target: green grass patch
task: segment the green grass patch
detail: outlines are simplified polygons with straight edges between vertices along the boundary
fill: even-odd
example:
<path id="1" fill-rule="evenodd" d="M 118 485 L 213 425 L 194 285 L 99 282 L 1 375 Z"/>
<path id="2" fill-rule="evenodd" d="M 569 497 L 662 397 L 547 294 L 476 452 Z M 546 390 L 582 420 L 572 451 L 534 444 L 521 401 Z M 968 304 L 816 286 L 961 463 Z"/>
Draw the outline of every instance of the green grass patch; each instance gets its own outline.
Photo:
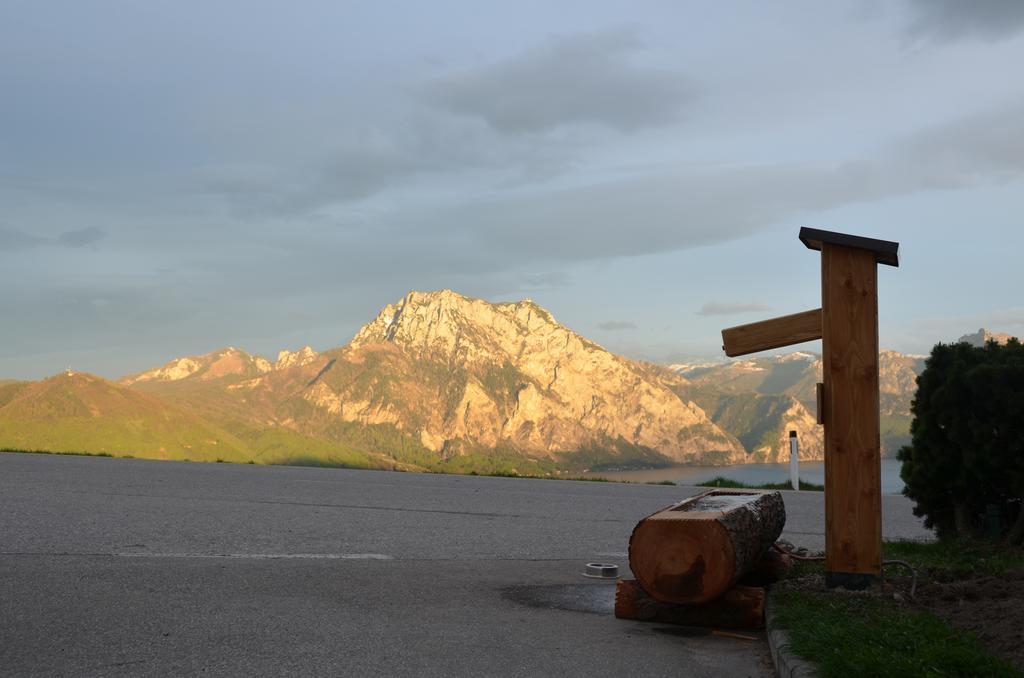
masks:
<path id="1" fill-rule="evenodd" d="M 790 482 L 769 483 L 761 484 L 749 484 L 720 476 L 698 484 L 698 486 L 720 488 L 750 489 L 773 490 L 792 490 Z M 824 486 L 817 484 L 808 482 L 801 479 L 799 483 L 800 490 L 807 491 L 824 491 Z"/>
<path id="2" fill-rule="evenodd" d="M 947 622 L 928 612 L 907 608 L 890 599 L 834 593 L 784 591 L 774 595 L 778 624 L 789 632 L 792 651 L 817 664 L 822 676 L 849 676 L 858 675 L 885 676 L 930 675 L 939 676 L 1017 676 L 1022 675 L 1001 660 L 990 655 L 971 634 L 952 629 Z M 883 543 L 883 560 L 903 560 L 916 569 L 920 583 L 929 581 L 946 582 L 982 576 L 998 576 L 1002 573 L 1024 567 L 1024 551 L 983 542 L 963 541 L 931 542 L 894 541 Z M 790 578 L 824 573 L 824 563 L 817 561 L 801 561 L 794 564 Z M 887 576 L 906 576 L 905 569 L 888 566 Z"/>
<path id="3" fill-rule="evenodd" d="M 39 454 L 65 456 L 79 456 L 102 457 L 113 457 L 116 455 L 106 452 L 67 451 L 54 451 L 35 449 L 26 449 L 0 448 L 0 453 L 33 454 Z M 126 458 L 132 458 L 131 455 L 120 455 Z"/>
<path id="4" fill-rule="evenodd" d="M 938 581 L 947 581 L 985 575 L 999 575 L 1009 570 L 1024 569 L 1024 550 L 1004 547 L 993 543 L 963 540 L 949 540 L 932 542 L 897 541 L 883 543 L 883 560 L 903 560 L 909 563 L 925 577 Z"/>
<path id="5" fill-rule="evenodd" d="M 816 663 L 823 678 L 865 676 L 902 678 L 923 675 L 946 676 L 1019 676 L 1009 665 L 988 654 L 971 634 L 954 630 L 944 621 L 928 613 L 904 610 L 887 601 L 858 596 L 801 592 L 786 592 L 776 596 L 778 625 L 788 631 L 791 651 Z"/>
<path id="6" fill-rule="evenodd" d="M 926 542 L 904 541 L 883 542 L 882 551 L 883 561 L 900 560 L 907 562 L 916 570 L 920 584 L 927 581 L 947 582 L 985 575 L 997 576 L 1011 570 L 1024 569 L 1024 551 L 983 542 L 955 540 Z M 824 573 L 824 563 L 820 561 L 796 561 L 788 577 L 794 578 L 809 574 Z M 886 568 L 887 576 L 907 576 L 906 569 L 889 564 Z"/>

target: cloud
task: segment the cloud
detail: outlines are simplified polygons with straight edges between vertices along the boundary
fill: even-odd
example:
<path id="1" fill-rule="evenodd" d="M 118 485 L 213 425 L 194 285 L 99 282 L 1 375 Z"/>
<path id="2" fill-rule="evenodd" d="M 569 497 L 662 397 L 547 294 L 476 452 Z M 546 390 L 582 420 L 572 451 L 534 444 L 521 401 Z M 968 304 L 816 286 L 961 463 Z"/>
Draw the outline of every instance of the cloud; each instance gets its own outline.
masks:
<path id="1" fill-rule="evenodd" d="M 64 232 L 54 238 L 37 236 L 15 229 L 8 229 L 0 228 L 0 251 L 19 251 L 42 247 L 59 245 L 70 247 L 81 247 L 97 241 L 105 237 L 105 232 L 96 228 L 88 228 Z"/>
<path id="2" fill-rule="evenodd" d="M 771 307 L 760 303 L 732 303 L 710 302 L 705 304 L 695 314 L 705 316 L 719 316 L 736 315 L 751 312 L 762 312 L 772 310 Z"/>
<path id="3" fill-rule="evenodd" d="M 304 215 L 329 205 L 351 204 L 391 190 L 458 183 L 464 186 L 511 187 L 543 183 L 565 172 L 594 140 L 572 135 L 550 135 L 542 144 L 531 134 L 573 125 L 590 124 L 625 132 L 674 122 L 695 97 L 696 87 L 681 74 L 634 64 L 642 46 L 633 32 L 619 30 L 556 37 L 520 54 L 474 70 L 455 73 L 423 83 L 414 90 L 419 100 L 399 102 L 395 115 L 382 117 L 379 121 L 360 119 L 326 127 L 314 142 L 279 121 L 265 123 L 270 129 L 287 128 L 282 134 L 300 139 L 278 158 L 268 153 L 257 159 L 222 162 L 199 169 L 191 188 L 225 199 L 242 217 Z"/>
<path id="4" fill-rule="evenodd" d="M 889 154 L 894 162 L 915 168 L 923 186 L 929 188 L 962 188 L 993 180 L 1005 180 L 1024 174 L 1024 101 L 1018 101 L 1007 106 L 970 115 L 918 133 L 896 144 Z"/>
<path id="5" fill-rule="evenodd" d="M 1019 0 L 908 0 L 909 22 L 906 29 L 910 37 L 935 41 L 952 40 L 975 37 L 992 41 L 1009 38 L 1024 29 L 1024 3 Z"/>
<path id="6" fill-rule="evenodd" d="M 230 278 L 238 287 L 227 294 L 254 295 L 267 299 L 319 294 L 322 290 L 364 290 L 375 299 L 399 297 L 411 288 L 454 288 L 479 296 L 529 295 L 535 290 L 563 286 L 574 264 L 677 251 L 741 239 L 837 207 L 923 191 L 959 189 L 1005 180 L 1024 173 L 1024 154 L 1016 150 L 1024 141 L 1024 117 L 1010 107 L 954 122 L 911 136 L 875 157 L 829 165 L 768 165 L 641 174 L 578 186 L 534 186 L 486 192 L 474 199 L 457 195 L 452 200 L 383 202 L 310 221 L 272 218 L 247 220 L 231 226 L 217 225 L 217 239 L 233 243 L 230 248 L 178 251 L 189 243 L 168 232 L 165 243 L 167 251 L 174 268 Z M 724 302 L 704 308 L 703 313 L 722 315 Z M 731 312 L 764 311 L 764 307 L 744 305 Z"/>
<path id="7" fill-rule="evenodd" d="M 479 252 L 479 256 L 540 261 L 580 261 L 651 254 L 721 243 L 755 234 L 782 222 L 842 206 L 932 190 L 955 190 L 1010 181 L 1024 176 L 1024 105 L 1017 104 L 956 120 L 909 137 L 875 156 L 827 165 L 794 164 L 760 165 L 714 170 L 647 174 L 581 186 L 524 191 L 417 216 L 414 223 L 391 222 L 399 229 L 425 228 L 437 237 L 452 237 Z"/>
<path id="8" fill-rule="evenodd" d="M 580 148 L 571 140 L 552 140 L 545 144 L 536 144 L 527 139 L 508 138 L 477 122 L 431 112 L 410 114 L 387 125 L 363 127 L 320 141 L 317 148 L 288 159 L 221 163 L 200 168 L 187 188 L 223 199 L 242 216 L 303 216 L 326 206 L 352 204 L 387 192 L 427 186 L 448 190 L 452 184 L 468 187 L 520 186 L 545 181 L 567 170 Z"/>
<path id="9" fill-rule="evenodd" d="M 18 251 L 25 250 L 47 244 L 47 239 L 32 235 L 16 229 L 0 228 L 0 251 Z"/>
<path id="10" fill-rule="evenodd" d="M 63 244 L 72 247 L 82 247 L 96 242 L 104 238 L 106 234 L 103 230 L 93 227 L 69 231 L 61 233 L 56 240 Z"/>
<path id="11" fill-rule="evenodd" d="M 527 52 L 473 70 L 452 74 L 433 81 L 422 89 L 425 101 L 447 111 L 483 120 L 494 129 L 513 134 L 547 132 L 563 126 L 590 123 L 625 132 L 673 122 L 696 96 L 696 88 L 688 79 L 678 73 L 634 64 L 630 58 L 643 47 L 634 32 L 626 30 L 609 31 L 552 37 Z"/>
<path id="12" fill-rule="evenodd" d="M 570 279 L 567 273 L 563 271 L 553 271 L 541 273 L 525 273 L 519 276 L 520 286 L 525 289 L 538 289 L 540 290 L 564 287 L 568 284 Z"/>
<path id="13" fill-rule="evenodd" d="M 597 328 L 608 331 L 617 331 L 638 329 L 634 322 L 611 320 L 599 323 Z"/>
<path id="14" fill-rule="evenodd" d="M 632 254 L 719 242 L 752 233 L 771 221 L 808 211 L 933 188 L 954 188 L 991 180 L 998 173 L 1019 171 L 1024 153 L 1024 106 L 1016 105 L 972 116 L 908 137 L 879 155 L 819 166 L 787 164 L 625 175 L 615 180 L 560 186 L 557 178 L 587 154 L 588 142 L 570 135 L 548 135 L 542 144 L 532 135 L 503 133 L 509 131 L 538 131 L 585 121 L 569 103 L 544 102 L 548 95 L 521 83 L 522 106 L 539 118 L 521 121 L 518 127 L 500 117 L 516 110 L 497 103 L 484 89 L 500 86 L 501 69 L 494 65 L 455 80 L 476 83 L 482 107 L 497 106 L 492 113 L 482 109 L 476 118 L 454 117 L 438 111 L 410 110 L 395 119 L 331 132 L 313 149 L 297 152 L 296 157 L 218 164 L 204 168 L 195 182 L 202 192 L 227 202 L 231 211 L 249 220 L 261 217 L 303 217 L 334 206 L 346 207 L 377 196 L 396 205 L 401 191 L 457 195 L 463 205 L 445 209 L 434 199 L 429 211 L 444 212 L 442 230 L 449 231 L 463 223 L 474 232 L 465 237 L 501 247 L 509 237 L 517 250 L 527 243 L 545 243 L 545 255 L 563 258 L 556 250 L 563 246 L 571 259 Z M 627 53 L 636 40 L 620 31 L 554 39 L 510 62 L 552 60 L 561 47 L 583 53 L 617 45 Z M 648 115 L 653 109 L 627 90 L 618 92 L 609 106 L 580 105 L 609 126 L 625 127 L 626 115 Z M 435 81 L 426 88 L 428 100 L 452 84 Z M 560 244 L 561 234 L 583 228 L 593 232 Z M 415 229 L 433 220 L 431 214 L 417 208 Z M 533 238 L 519 238 L 516 233 L 537 227 Z M 754 204 L 767 205 L 768 213 L 745 207 Z"/>

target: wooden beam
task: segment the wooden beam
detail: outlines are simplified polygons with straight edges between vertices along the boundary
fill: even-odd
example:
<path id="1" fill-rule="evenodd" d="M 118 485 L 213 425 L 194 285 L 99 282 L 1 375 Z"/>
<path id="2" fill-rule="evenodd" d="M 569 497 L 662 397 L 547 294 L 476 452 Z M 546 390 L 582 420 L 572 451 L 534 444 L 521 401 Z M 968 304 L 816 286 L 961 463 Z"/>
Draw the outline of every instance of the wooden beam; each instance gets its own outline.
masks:
<path id="1" fill-rule="evenodd" d="M 877 318 L 877 269 L 875 252 L 826 243 L 822 246 L 824 420 L 825 448 L 826 581 L 828 585 L 860 589 L 881 575 L 880 430 L 878 325 Z"/>
<path id="2" fill-rule="evenodd" d="M 734 357 L 815 340 L 822 338 L 822 309 L 812 310 L 755 323 L 729 328 L 722 330 L 723 348 L 727 356 Z"/>

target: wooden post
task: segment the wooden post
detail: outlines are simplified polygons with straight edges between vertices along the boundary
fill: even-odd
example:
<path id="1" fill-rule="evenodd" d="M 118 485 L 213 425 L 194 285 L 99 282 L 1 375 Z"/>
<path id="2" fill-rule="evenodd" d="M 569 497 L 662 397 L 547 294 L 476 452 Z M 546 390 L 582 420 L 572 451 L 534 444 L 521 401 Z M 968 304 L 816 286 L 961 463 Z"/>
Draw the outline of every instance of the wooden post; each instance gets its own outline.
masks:
<path id="1" fill-rule="evenodd" d="M 723 330 L 723 346 L 728 356 L 738 356 L 819 338 L 823 341 L 823 383 L 817 387 L 818 422 L 824 425 L 825 451 L 826 557 L 826 582 L 829 587 L 864 588 L 881 575 L 881 498 L 877 264 L 898 266 L 898 243 L 803 227 L 798 237 L 808 248 L 822 252 L 822 309 L 817 310 Z"/>
<path id="2" fill-rule="evenodd" d="M 829 587 L 863 588 L 881 574 L 880 425 L 876 255 L 870 251 L 825 243 L 822 247 L 822 317 L 824 397 L 825 467 L 826 579 Z"/>

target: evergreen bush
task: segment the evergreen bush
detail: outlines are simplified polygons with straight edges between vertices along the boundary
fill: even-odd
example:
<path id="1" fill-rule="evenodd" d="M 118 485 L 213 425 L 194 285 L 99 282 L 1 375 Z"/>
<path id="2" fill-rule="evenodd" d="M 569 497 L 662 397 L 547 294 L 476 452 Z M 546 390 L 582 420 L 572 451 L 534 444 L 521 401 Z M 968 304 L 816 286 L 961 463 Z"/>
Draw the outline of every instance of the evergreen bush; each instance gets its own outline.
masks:
<path id="1" fill-rule="evenodd" d="M 902 462 L 901 476 L 906 484 L 904 494 L 915 501 L 915 515 L 923 516 L 927 527 L 935 528 L 940 538 L 960 537 L 1001 539 L 1013 545 L 1024 542 L 1024 359 L 1024 347 L 1014 338 L 1003 346 L 993 341 L 980 348 L 966 343 L 936 344 L 918 381 L 918 390 L 912 404 L 911 444 L 900 449 L 898 457 Z"/>

